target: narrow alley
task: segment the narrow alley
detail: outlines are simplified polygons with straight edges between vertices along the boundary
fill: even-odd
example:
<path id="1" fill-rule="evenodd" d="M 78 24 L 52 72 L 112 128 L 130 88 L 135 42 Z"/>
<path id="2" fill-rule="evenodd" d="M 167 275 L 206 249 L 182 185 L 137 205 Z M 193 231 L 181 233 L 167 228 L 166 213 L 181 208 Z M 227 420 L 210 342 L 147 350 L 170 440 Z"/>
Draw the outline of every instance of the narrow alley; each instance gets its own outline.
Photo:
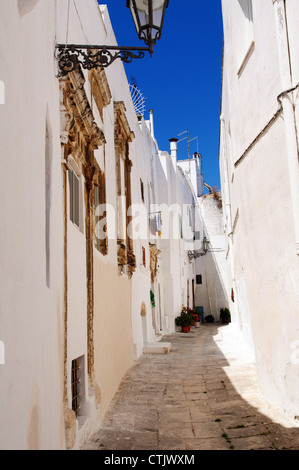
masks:
<path id="1" fill-rule="evenodd" d="M 119 452 L 146 451 L 152 455 L 194 454 L 201 450 L 299 450 L 299 29 L 299 0 L 221 0 L 183 3 L 172 0 L 0 0 L 0 153 L 3 167 L 0 173 L 0 212 L 4 222 L 0 231 L 1 284 L 0 329 L 0 450 L 99 450 L 98 459 Z"/>
<path id="2" fill-rule="evenodd" d="M 162 339 L 172 343 L 170 354 L 143 355 L 125 377 L 108 411 L 100 429 L 89 439 L 84 448 L 88 450 L 258 450 L 299 450 L 299 428 L 292 428 L 275 410 L 268 406 L 259 394 L 255 374 L 255 368 L 245 350 L 231 336 L 231 325 L 204 324 L 197 328 L 193 328 L 189 334 L 175 333 Z"/>

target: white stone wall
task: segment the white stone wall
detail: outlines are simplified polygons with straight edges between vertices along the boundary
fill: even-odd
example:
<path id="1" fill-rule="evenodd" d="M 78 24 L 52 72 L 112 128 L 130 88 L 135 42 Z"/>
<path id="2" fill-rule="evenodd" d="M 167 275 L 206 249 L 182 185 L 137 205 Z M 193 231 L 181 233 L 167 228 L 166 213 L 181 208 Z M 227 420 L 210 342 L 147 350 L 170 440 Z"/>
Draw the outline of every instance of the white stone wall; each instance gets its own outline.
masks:
<path id="1" fill-rule="evenodd" d="M 0 443 L 1 449 L 64 448 L 64 432 L 62 424 L 63 359 L 62 354 L 63 330 L 63 232 L 59 104 L 59 93 L 53 47 L 55 35 L 55 2 L 33 1 L 27 3 L 20 1 L 2 1 L 0 5 L 1 28 L 0 63 L 0 78 L 5 85 L 5 104 L 0 106 L 0 150 L 2 165 L 0 186 L 1 196 L 0 208 L 3 224 L 0 236 L 1 242 L 1 300 L 0 317 L 1 329 L 0 338 L 5 346 L 5 364 L 0 365 L 1 384 L 0 391 L 0 412 L 1 418 Z M 46 178 L 48 184 L 47 191 L 45 185 Z"/>
<path id="2" fill-rule="evenodd" d="M 298 314 L 298 255 L 296 251 L 298 224 L 298 151 L 294 137 L 295 121 L 290 99 L 297 103 L 298 89 L 294 94 L 284 93 L 281 100 L 283 108 L 279 108 L 278 95 L 296 86 L 297 63 L 297 29 L 294 23 L 299 13 L 298 2 L 286 1 L 290 52 L 294 76 L 290 76 L 289 57 L 284 27 L 283 2 L 268 0 L 261 2 L 253 0 L 252 48 L 241 69 L 236 62 L 236 51 L 242 34 L 238 9 L 241 3 L 223 0 L 224 42 L 221 125 L 220 166 L 224 208 L 224 222 L 227 240 L 227 256 L 231 264 L 231 285 L 234 289 L 233 320 L 239 328 L 256 359 L 261 388 L 270 402 L 276 405 L 292 419 L 297 414 L 299 402 L 294 391 L 298 386 L 297 366 L 294 360 L 294 348 L 299 335 L 296 325 Z"/>

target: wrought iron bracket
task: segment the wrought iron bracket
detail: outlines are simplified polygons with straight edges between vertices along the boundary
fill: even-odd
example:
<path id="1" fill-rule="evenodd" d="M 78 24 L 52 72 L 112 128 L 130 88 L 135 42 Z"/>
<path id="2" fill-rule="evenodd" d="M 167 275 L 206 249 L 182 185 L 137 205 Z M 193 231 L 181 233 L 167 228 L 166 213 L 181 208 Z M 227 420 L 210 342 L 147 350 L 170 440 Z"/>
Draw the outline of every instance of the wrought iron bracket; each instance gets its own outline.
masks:
<path id="1" fill-rule="evenodd" d="M 194 259 L 198 258 L 207 254 L 207 251 L 204 252 L 188 251 L 188 255 L 190 263 L 193 259 Z"/>
<path id="2" fill-rule="evenodd" d="M 56 55 L 59 70 L 58 77 L 63 77 L 77 68 L 79 64 L 85 69 L 90 70 L 99 67 L 107 67 L 113 63 L 117 58 L 126 63 L 130 63 L 134 59 L 143 59 L 146 51 L 152 54 L 152 47 L 146 47 L 142 48 L 134 47 L 125 47 L 100 45 L 70 45 L 56 44 Z"/>

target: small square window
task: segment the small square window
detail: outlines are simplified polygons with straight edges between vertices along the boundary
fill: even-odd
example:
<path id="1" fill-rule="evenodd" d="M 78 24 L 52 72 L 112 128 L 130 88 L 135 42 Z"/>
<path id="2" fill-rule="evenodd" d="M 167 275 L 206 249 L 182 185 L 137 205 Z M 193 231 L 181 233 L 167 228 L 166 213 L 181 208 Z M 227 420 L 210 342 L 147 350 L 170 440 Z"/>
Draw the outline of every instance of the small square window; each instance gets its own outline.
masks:
<path id="1" fill-rule="evenodd" d="M 194 231 L 194 241 L 200 240 L 200 231 Z"/>
<path id="2" fill-rule="evenodd" d="M 202 284 L 202 275 L 196 275 L 196 284 Z"/>

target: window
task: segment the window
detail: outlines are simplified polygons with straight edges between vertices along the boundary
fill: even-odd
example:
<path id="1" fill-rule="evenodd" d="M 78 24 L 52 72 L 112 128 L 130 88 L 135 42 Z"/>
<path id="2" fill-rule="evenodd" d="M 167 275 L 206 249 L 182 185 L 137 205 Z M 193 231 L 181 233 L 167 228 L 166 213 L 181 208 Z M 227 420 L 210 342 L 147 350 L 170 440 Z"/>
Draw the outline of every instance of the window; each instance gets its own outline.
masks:
<path id="1" fill-rule="evenodd" d="M 70 198 L 70 219 L 79 229 L 80 227 L 80 190 L 79 179 L 78 177 L 73 170 L 69 170 L 69 176 Z"/>
<path id="2" fill-rule="evenodd" d="M 182 216 L 179 214 L 178 218 L 179 217 L 178 223 L 179 221 L 179 236 L 182 240 L 183 238 L 183 231 L 182 220 Z"/>
<path id="3" fill-rule="evenodd" d="M 202 284 L 202 275 L 196 275 L 196 284 Z"/>
<path id="4" fill-rule="evenodd" d="M 237 32 L 236 36 L 237 40 L 236 44 L 237 44 L 238 51 L 237 55 L 238 59 L 238 73 L 242 73 L 241 72 L 249 57 L 253 49 L 254 43 L 253 18 L 252 0 L 238 0 L 237 5 L 238 10 L 236 17 L 236 24 Z"/>
<path id="5" fill-rule="evenodd" d="M 134 140 L 135 136 L 129 125 L 125 112 L 125 107 L 124 102 L 114 102 L 115 125 L 114 132 L 114 136 L 116 163 L 116 186 L 117 192 L 118 236 L 117 245 L 118 243 L 118 267 L 120 275 L 126 273 L 130 279 L 136 269 L 136 258 L 134 252 L 133 240 L 129 232 L 132 217 L 129 213 L 129 209 L 132 205 L 131 184 L 131 170 L 133 163 L 130 159 L 130 143 Z"/>
<path id="6" fill-rule="evenodd" d="M 108 208 L 106 204 L 106 182 L 105 173 L 99 169 L 99 175 L 96 182 L 94 184 L 94 245 L 97 250 L 103 255 L 107 255 L 108 251 Z"/>
<path id="7" fill-rule="evenodd" d="M 142 247 L 142 263 L 145 268 L 146 266 L 146 254 L 145 249 L 146 248 Z"/>
<path id="8" fill-rule="evenodd" d="M 72 361 L 71 380 L 72 402 L 72 409 L 76 414 L 77 417 L 80 413 L 80 409 L 84 399 L 85 399 L 84 388 L 84 356 L 80 356 L 82 357 L 77 358 Z"/>
<path id="9" fill-rule="evenodd" d="M 192 211 L 191 207 L 188 207 L 188 214 L 189 222 L 189 226 L 192 227 Z"/>
<path id="10" fill-rule="evenodd" d="M 140 179 L 140 185 L 141 197 L 143 204 L 144 202 L 144 185 L 142 179 Z"/>
<path id="11" fill-rule="evenodd" d="M 95 223 L 95 246 L 99 251 L 100 249 L 100 240 L 102 235 L 103 234 L 99 233 L 99 222 L 98 207 L 100 203 L 99 188 L 100 187 L 96 186 L 94 188 L 94 203 Z"/>

